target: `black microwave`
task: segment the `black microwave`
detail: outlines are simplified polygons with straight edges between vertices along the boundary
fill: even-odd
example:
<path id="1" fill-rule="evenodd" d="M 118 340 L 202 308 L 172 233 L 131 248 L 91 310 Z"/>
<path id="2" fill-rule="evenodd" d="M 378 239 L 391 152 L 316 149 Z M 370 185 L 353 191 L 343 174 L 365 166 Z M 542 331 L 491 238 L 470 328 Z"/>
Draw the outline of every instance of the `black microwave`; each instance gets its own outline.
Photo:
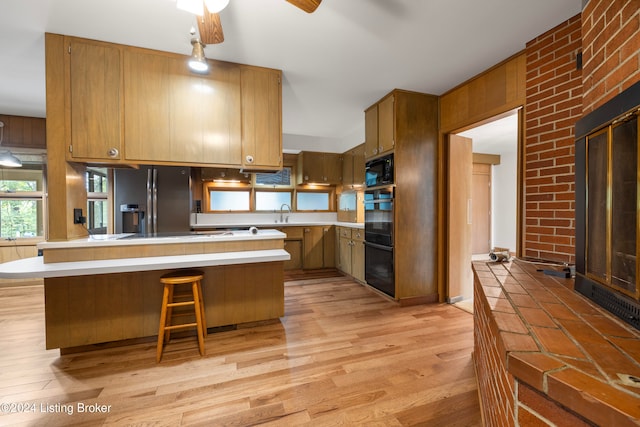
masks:
<path id="1" fill-rule="evenodd" d="M 366 162 L 365 169 L 365 179 L 366 187 L 374 187 L 382 185 L 389 185 L 394 183 L 394 163 L 393 154 L 388 155 Z"/>

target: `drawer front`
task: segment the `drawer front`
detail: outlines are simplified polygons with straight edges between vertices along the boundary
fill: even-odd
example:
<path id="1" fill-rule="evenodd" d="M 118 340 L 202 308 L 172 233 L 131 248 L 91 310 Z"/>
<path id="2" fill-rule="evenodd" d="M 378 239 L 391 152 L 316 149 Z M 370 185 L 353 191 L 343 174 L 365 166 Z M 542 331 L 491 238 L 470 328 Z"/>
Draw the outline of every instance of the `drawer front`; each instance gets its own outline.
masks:
<path id="1" fill-rule="evenodd" d="M 351 239 L 355 241 L 364 241 L 364 230 L 362 229 L 352 228 L 351 231 Z"/>
<path id="2" fill-rule="evenodd" d="M 345 237 L 350 239 L 351 237 L 351 228 L 345 227 L 339 227 L 340 233 L 340 237 Z"/>
<path id="3" fill-rule="evenodd" d="M 282 226 L 281 231 L 287 235 L 286 240 L 301 240 L 303 237 L 303 227 L 293 226 L 286 226 L 288 227 L 283 227 Z"/>

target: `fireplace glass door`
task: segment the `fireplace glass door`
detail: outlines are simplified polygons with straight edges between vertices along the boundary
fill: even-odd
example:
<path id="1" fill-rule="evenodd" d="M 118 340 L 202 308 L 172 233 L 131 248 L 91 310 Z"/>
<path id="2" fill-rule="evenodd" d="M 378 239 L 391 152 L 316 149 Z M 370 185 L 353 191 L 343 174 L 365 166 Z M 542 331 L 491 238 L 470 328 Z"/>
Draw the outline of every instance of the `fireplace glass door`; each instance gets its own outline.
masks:
<path id="1" fill-rule="evenodd" d="M 586 270 L 588 276 L 607 286 L 614 288 L 638 300 L 639 292 L 636 281 L 638 267 L 637 262 L 638 243 L 636 238 L 639 224 L 638 193 L 638 181 L 640 174 L 638 167 L 638 127 L 637 116 L 633 114 L 631 118 L 611 125 L 587 137 L 587 169 Z"/>

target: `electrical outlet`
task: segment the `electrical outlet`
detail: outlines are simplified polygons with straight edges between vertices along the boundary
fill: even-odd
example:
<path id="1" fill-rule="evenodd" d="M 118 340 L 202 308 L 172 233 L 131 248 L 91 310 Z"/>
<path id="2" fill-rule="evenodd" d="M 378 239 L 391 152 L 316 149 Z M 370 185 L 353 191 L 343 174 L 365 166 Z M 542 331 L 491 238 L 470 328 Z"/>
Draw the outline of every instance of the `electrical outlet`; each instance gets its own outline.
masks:
<path id="1" fill-rule="evenodd" d="M 86 220 L 86 218 L 82 216 L 82 209 L 78 208 L 74 208 L 73 211 L 73 223 L 76 224 L 84 224 Z"/>

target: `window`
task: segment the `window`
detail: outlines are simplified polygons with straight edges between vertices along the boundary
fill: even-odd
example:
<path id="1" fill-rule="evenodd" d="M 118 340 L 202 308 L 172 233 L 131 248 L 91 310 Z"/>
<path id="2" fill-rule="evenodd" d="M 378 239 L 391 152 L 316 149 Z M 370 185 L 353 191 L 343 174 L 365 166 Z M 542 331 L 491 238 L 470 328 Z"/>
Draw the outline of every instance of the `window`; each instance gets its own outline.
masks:
<path id="1" fill-rule="evenodd" d="M 90 234 L 107 234 L 107 229 L 109 208 L 108 203 L 108 182 L 106 169 L 102 168 L 88 168 L 86 174 L 87 202 L 87 222 L 86 226 Z"/>
<path id="2" fill-rule="evenodd" d="M 331 208 L 329 201 L 330 199 L 330 192 L 309 192 L 297 191 L 297 211 L 329 211 Z"/>
<path id="3" fill-rule="evenodd" d="M 291 205 L 291 198 L 292 200 L 291 192 L 285 191 L 256 191 L 256 211 L 279 211 L 283 204 L 287 204 L 290 209 Z"/>
<path id="4" fill-rule="evenodd" d="M 250 190 L 221 190 L 209 189 L 209 211 L 250 211 Z"/>
<path id="5" fill-rule="evenodd" d="M 6 168 L 0 169 L 0 238 L 35 237 L 44 235 L 43 194 L 43 164 L 30 164 L 24 163 L 22 168 L 16 169 Z"/>
<path id="6" fill-rule="evenodd" d="M 292 174 L 292 167 L 284 167 L 281 171 L 274 173 L 255 173 L 255 184 L 258 186 L 286 186 L 288 187 L 292 186 L 291 176 Z"/>

